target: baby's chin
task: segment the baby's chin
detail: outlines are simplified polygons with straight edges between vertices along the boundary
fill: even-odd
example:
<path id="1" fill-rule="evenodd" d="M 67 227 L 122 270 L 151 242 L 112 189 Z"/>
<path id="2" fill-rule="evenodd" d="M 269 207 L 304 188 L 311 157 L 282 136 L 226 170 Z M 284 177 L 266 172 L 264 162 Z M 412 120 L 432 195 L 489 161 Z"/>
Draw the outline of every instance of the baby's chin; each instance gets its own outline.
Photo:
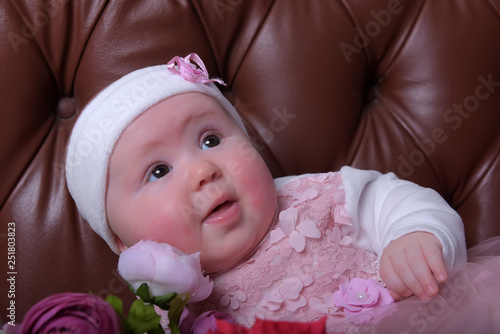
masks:
<path id="1" fill-rule="evenodd" d="M 200 258 L 200 261 L 203 272 L 208 275 L 216 275 L 216 274 L 224 272 L 232 268 L 241 262 L 242 261 L 234 261 L 226 263 L 222 263 L 219 261 L 215 264 L 214 261 L 204 261 L 203 258 Z"/>
<path id="2" fill-rule="evenodd" d="M 260 243 L 257 243 L 257 245 L 253 245 L 248 252 L 243 253 L 241 256 L 229 259 L 226 258 L 222 259 L 208 259 L 203 256 L 203 252 L 200 253 L 200 263 L 204 273 L 208 275 L 214 275 L 222 273 L 235 267 L 243 263 L 249 259 L 254 254 Z"/>

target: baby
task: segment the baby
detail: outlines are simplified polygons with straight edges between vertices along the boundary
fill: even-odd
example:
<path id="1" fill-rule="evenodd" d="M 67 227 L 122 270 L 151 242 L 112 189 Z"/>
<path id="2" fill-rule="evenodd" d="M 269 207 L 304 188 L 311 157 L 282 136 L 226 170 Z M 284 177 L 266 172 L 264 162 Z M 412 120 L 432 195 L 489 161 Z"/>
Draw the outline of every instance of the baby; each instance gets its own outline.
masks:
<path id="1" fill-rule="evenodd" d="M 465 240 L 461 218 L 435 191 L 398 179 L 395 175 L 344 167 L 337 173 L 313 174 L 273 179 L 264 161 L 252 145 L 242 121 L 234 108 L 222 95 L 208 75 L 202 61 L 194 53 L 184 58 L 176 57 L 166 65 L 155 66 L 137 70 L 121 78 L 102 91 L 82 112 L 73 130 L 67 151 L 66 172 L 68 187 L 83 217 L 117 254 L 143 239 L 167 243 L 187 253 L 201 252 L 201 263 L 205 272 L 214 275 L 214 293 L 225 306 L 235 312 L 251 312 L 242 305 L 249 300 L 247 290 L 240 298 L 228 297 L 216 289 L 233 279 L 231 275 L 248 266 L 279 264 L 280 278 L 273 280 L 278 285 L 288 278 L 286 271 L 293 271 L 306 287 L 319 277 L 322 270 L 336 271 L 336 278 L 360 274 L 383 281 L 394 298 L 399 299 L 414 294 L 423 300 L 438 294 L 438 283 L 446 281 L 448 269 L 466 261 Z M 271 301 L 270 290 L 259 295 L 258 300 Z M 345 257 L 330 252 L 342 252 L 354 260 L 347 266 Z M 305 261 L 308 265 L 297 265 L 296 261 Z M 237 289 L 246 289 L 240 281 Z M 307 266 L 311 272 L 303 272 Z M 323 266 L 334 266 L 327 270 Z"/>

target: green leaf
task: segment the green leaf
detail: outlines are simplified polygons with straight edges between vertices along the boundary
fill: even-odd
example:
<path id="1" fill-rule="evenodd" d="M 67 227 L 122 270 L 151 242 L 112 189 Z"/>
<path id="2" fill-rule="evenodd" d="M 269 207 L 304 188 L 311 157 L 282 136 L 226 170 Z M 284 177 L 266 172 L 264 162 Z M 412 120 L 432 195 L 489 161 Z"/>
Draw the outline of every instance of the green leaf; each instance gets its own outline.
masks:
<path id="1" fill-rule="evenodd" d="M 151 302 L 151 300 L 149 292 L 149 287 L 147 283 L 142 283 L 139 287 L 135 293 L 135 294 L 141 298 L 144 302 L 149 303 Z"/>
<path id="2" fill-rule="evenodd" d="M 123 316 L 123 303 L 121 299 L 118 296 L 114 295 L 108 295 L 105 300 L 107 302 L 108 302 L 119 315 Z"/>
<path id="3" fill-rule="evenodd" d="M 108 295 L 105 300 L 106 302 L 110 304 L 118 315 L 122 323 L 124 332 L 126 334 L 132 334 L 134 333 L 132 329 L 130 327 L 128 323 L 127 323 L 123 313 L 123 303 L 121 299 L 118 296 L 114 295 Z"/>
<path id="4" fill-rule="evenodd" d="M 177 324 L 175 323 L 170 322 L 169 325 L 169 329 L 170 327 L 171 334 L 180 334 L 180 330 Z"/>
<path id="5" fill-rule="evenodd" d="M 168 294 L 160 296 L 155 296 L 152 298 L 152 302 L 153 304 L 158 306 L 159 307 L 163 310 L 169 310 L 171 301 L 177 296 L 177 293 L 173 292 Z"/>
<path id="6" fill-rule="evenodd" d="M 133 334 L 141 334 L 152 330 L 156 330 L 160 326 L 160 322 L 161 318 L 155 311 L 153 304 L 146 304 L 141 300 L 135 300 L 132 304 L 127 317 L 126 321 L 130 327 L 134 329 Z"/>
<path id="7" fill-rule="evenodd" d="M 177 296 L 172 300 L 168 314 L 169 321 L 169 325 L 172 334 L 179 333 L 179 330 L 178 325 L 180 321 L 180 318 L 184 309 L 187 304 L 187 303 L 189 296 L 188 296 L 183 299 L 181 297 Z"/>

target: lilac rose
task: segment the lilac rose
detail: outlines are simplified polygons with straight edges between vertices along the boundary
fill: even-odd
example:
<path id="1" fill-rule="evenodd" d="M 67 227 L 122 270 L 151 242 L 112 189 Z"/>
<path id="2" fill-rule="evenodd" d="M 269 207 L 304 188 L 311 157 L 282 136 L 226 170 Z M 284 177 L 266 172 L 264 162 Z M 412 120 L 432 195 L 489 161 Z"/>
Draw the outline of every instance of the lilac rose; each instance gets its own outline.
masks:
<path id="1" fill-rule="evenodd" d="M 356 317 L 352 319 L 355 323 L 365 323 L 379 314 L 375 311 L 369 312 L 367 311 L 375 310 L 381 306 L 388 305 L 394 302 L 388 290 L 373 280 L 369 279 L 354 278 L 349 283 L 341 284 L 340 283 L 339 290 L 334 293 L 333 298 L 337 307 L 343 307 L 346 317 L 349 318 Z M 365 316 L 358 316 L 362 314 Z"/>
<path id="2" fill-rule="evenodd" d="M 142 283 L 148 283 L 149 289 L 150 297 L 165 295 L 174 292 L 183 298 L 189 294 L 189 302 L 194 303 L 205 299 L 211 294 L 213 285 L 208 276 L 204 276 L 200 262 L 200 252 L 188 255 L 177 249 L 167 244 L 146 240 L 142 240 L 120 254 L 118 265 L 118 270 L 120 274 L 136 291 Z"/>
<path id="3" fill-rule="evenodd" d="M 118 316 L 112 306 L 102 299 L 97 296 L 83 293 L 60 293 L 45 298 L 30 308 L 16 332 L 21 334 L 38 333 L 42 334 L 47 333 L 85 333 L 92 334 L 96 333 L 108 334 L 121 332 Z"/>

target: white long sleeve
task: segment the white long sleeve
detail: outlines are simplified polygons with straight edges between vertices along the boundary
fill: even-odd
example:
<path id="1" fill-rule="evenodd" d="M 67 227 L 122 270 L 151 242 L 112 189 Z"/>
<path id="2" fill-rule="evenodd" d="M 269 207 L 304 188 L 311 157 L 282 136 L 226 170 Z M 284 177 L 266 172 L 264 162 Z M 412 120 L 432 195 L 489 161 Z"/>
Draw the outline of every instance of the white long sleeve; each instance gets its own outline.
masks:
<path id="1" fill-rule="evenodd" d="M 376 254 L 380 257 L 384 249 L 391 241 L 411 232 L 422 231 L 434 234 L 442 242 L 445 265 L 449 269 L 466 261 L 466 249 L 463 223 L 460 217 L 437 192 L 429 188 L 424 188 L 414 183 L 398 179 L 394 173 L 382 174 L 375 171 L 361 170 L 349 167 L 344 167 L 340 170 L 345 190 L 345 209 L 351 218 L 352 226 L 343 225 L 342 232 L 350 236 L 354 244 Z M 278 189 L 296 178 L 304 175 L 279 178 L 275 182 Z"/>
<path id="2" fill-rule="evenodd" d="M 375 253 L 380 257 L 384 248 L 393 240 L 411 232 L 422 231 L 434 234 L 442 243 L 445 264 L 448 269 L 467 261 L 465 239 L 463 223 L 460 217 L 437 192 L 432 189 L 422 187 L 414 183 L 399 179 L 392 173 L 384 174 L 374 171 L 368 171 L 356 169 L 349 167 L 343 167 L 340 171 L 344 183 L 346 196 L 346 208 L 352 219 L 353 226 L 345 226 L 344 232 L 352 237 L 355 244 Z"/>

